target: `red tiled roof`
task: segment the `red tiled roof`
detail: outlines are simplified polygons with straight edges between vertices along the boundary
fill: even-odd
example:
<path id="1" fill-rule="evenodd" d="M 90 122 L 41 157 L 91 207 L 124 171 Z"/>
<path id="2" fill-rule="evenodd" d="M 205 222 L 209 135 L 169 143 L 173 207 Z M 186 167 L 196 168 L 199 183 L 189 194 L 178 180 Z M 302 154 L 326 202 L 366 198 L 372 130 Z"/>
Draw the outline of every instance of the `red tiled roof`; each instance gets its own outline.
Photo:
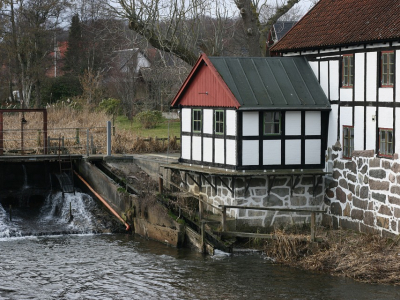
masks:
<path id="1" fill-rule="evenodd" d="M 375 41 L 400 40 L 400 0 L 320 0 L 280 41 L 270 49 L 275 52 L 299 50 L 299 49 L 322 48 L 341 45 L 348 45 Z"/>

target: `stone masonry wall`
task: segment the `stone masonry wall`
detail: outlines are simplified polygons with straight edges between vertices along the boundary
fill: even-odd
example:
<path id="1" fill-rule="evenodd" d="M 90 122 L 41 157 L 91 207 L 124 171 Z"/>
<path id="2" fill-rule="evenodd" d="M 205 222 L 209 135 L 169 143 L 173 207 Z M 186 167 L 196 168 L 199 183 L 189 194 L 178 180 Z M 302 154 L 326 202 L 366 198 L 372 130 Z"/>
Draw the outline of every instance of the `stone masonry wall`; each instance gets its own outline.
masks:
<path id="1" fill-rule="evenodd" d="M 340 158 L 340 152 L 328 150 L 331 155 L 329 164 L 333 165 L 333 171 L 331 180 L 327 180 L 326 198 L 330 203 L 330 215 L 324 218 L 325 223 L 333 225 L 334 228 L 343 227 L 367 233 L 377 233 L 383 236 L 390 236 L 399 234 L 400 230 L 400 165 L 397 160 L 374 157 L 373 151 L 355 151 L 351 160 Z"/>
<path id="2" fill-rule="evenodd" d="M 227 187 L 217 180 L 217 188 L 216 193 L 213 187 L 204 180 L 201 182 L 201 190 L 189 177 L 187 182 L 190 192 L 200 195 L 209 203 L 215 206 L 224 205 L 231 205 L 254 206 L 278 208 L 311 209 L 326 210 L 328 206 L 324 202 L 324 181 L 316 187 L 315 198 L 313 195 L 313 177 L 302 175 L 291 196 L 291 185 L 292 181 L 291 176 L 280 177 L 276 177 L 272 188 L 268 196 L 268 188 L 269 184 L 267 176 L 254 177 L 248 180 L 249 185 L 246 192 L 246 185 L 245 178 L 240 177 L 235 179 L 235 185 L 234 196 Z M 292 212 L 264 211 L 237 209 L 227 209 L 228 216 L 235 218 L 237 227 L 248 226 L 268 227 L 273 226 L 283 226 L 298 223 L 310 223 L 310 213 Z M 224 177 L 223 180 L 232 188 L 232 178 Z M 317 213 L 317 221 L 322 221 L 322 215 Z M 214 208 L 213 213 L 218 213 Z M 197 177 L 196 181 L 201 180 Z M 207 210 L 211 210 L 209 206 Z"/>

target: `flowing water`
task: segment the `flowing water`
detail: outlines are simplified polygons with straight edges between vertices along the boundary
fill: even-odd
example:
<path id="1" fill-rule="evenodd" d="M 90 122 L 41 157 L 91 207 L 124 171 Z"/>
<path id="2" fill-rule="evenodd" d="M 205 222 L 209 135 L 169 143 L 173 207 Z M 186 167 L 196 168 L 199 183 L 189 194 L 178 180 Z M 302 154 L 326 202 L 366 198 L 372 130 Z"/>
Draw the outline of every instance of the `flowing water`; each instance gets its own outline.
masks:
<path id="1" fill-rule="evenodd" d="M 166 299 L 400 299 L 400 287 L 362 284 L 348 279 L 297 270 L 272 264 L 268 258 L 259 254 L 236 254 L 232 256 L 219 251 L 213 256 L 204 256 L 188 249 L 177 249 L 130 235 L 122 234 L 95 234 L 100 226 L 93 214 L 95 203 L 88 195 L 81 193 L 67 196 L 63 201 L 61 194 L 56 193 L 49 196 L 41 207 L 29 215 L 27 210 L 15 211 L 11 222 L 7 211 L 0 206 L 0 299 Z M 69 202 L 72 202 L 74 219 L 69 223 Z M 58 232 L 65 233 L 54 235 L 37 235 L 45 233 L 53 234 Z"/>

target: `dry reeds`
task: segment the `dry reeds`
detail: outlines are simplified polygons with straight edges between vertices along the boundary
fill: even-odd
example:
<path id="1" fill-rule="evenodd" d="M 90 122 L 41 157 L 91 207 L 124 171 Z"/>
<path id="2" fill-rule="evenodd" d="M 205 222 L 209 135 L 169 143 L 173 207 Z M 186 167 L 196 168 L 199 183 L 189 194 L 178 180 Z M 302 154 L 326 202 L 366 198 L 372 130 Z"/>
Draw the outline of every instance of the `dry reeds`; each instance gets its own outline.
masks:
<path id="1" fill-rule="evenodd" d="M 279 237 L 266 249 L 266 254 L 276 259 L 277 262 L 283 263 L 309 270 L 325 272 L 335 275 L 339 275 L 349 277 L 361 282 L 400 285 L 400 249 L 399 240 L 392 240 L 375 235 L 356 233 L 351 231 L 341 230 L 332 230 L 326 232 L 326 236 L 318 248 L 312 248 L 313 244 L 300 243 L 294 239 Z"/>
<path id="2" fill-rule="evenodd" d="M 106 150 L 106 127 L 109 117 L 104 112 L 86 108 L 88 109 L 77 110 L 64 103 L 56 105 L 51 105 L 47 107 L 47 136 L 51 138 L 50 143 L 52 147 L 56 150 L 63 146 L 67 152 L 75 154 L 95 153 L 104 154 Z M 20 153 L 23 147 L 25 153 L 38 154 L 43 152 L 44 140 L 43 129 L 43 114 L 40 112 L 27 112 L 25 113 L 10 113 L 4 114 L 4 139 L 3 148 L 5 154 Z M 112 153 L 116 154 L 139 153 L 174 151 L 179 149 L 179 145 L 175 138 L 168 140 L 145 139 L 136 137 L 132 132 L 125 130 L 119 130 L 116 134 L 112 136 Z M 21 119 L 24 118 L 27 122 L 22 125 Z M 21 132 L 23 126 L 23 145 Z"/>

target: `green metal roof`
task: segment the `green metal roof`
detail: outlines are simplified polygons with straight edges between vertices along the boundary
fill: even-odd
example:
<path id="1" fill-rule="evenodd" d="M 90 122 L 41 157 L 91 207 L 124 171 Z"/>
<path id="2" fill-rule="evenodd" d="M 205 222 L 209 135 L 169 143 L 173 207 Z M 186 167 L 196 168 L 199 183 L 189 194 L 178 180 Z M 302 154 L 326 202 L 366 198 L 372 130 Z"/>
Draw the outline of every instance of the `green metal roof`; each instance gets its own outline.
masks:
<path id="1" fill-rule="evenodd" d="M 240 105 L 239 110 L 258 110 L 262 109 L 293 110 L 303 109 L 320 110 L 330 110 L 330 104 L 317 79 L 306 59 L 302 57 L 257 57 L 253 58 L 231 57 L 209 57 L 209 59 L 236 98 Z"/>

